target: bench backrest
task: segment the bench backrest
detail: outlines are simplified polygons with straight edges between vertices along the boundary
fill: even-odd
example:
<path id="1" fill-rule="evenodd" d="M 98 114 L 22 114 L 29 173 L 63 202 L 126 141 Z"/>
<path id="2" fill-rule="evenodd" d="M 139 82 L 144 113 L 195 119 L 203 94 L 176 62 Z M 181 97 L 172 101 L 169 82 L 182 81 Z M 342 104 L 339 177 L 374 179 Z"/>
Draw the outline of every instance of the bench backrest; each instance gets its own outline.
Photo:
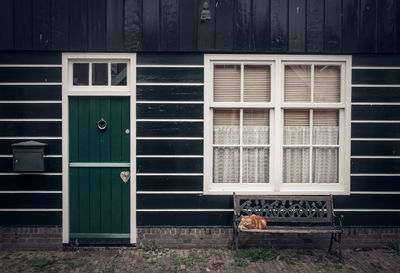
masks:
<path id="1" fill-rule="evenodd" d="M 302 223 L 332 223 L 332 216 L 333 212 L 332 199 L 331 195 L 323 196 L 297 196 L 279 195 L 275 196 L 271 195 L 234 195 L 234 208 L 235 214 L 246 215 L 250 215 L 255 214 L 263 217 L 267 219 L 268 223 L 275 222 Z"/>

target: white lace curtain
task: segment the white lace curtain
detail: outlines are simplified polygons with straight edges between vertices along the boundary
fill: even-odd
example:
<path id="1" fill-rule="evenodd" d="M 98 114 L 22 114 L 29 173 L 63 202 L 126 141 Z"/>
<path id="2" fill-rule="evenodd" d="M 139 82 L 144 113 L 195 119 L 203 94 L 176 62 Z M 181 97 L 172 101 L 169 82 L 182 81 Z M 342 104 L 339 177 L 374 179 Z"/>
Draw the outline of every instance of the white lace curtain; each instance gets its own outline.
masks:
<path id="1" fill-rule="evenodd" d="M 269 147 L 243 147 L 242 164 L 242 174 L 240 172 L 240 147 L 231 147 L 214 147 L 213 155 L 214 159 L 213 166 L 213 179 L 214 183 L 239 183 L 242 176 L 242 183 L 268 183 L 269 173 Z M 297 148 L 284 148 L 283 153 L 283 179 L 284 183 L 310 183 L 310 163 L 312 164 L 312 170 L 311 179 L 312 183 L 338 183 L 338 148 L 334 147 L 313 148 L 313 158 L 311 163 L 310 160 L 310 148 L 306 147 L 301 147 Z M 313 144 L 326 145 L 334 145 L 338 144 L 339 130 L 337 126 L 315 126 L 313 129 Z M 240 135 L 239 126 L 214 126 L 214 144 L 225 145 L 239 144 L 239 139 Z M 243 144 L 269 144 L 269 126 L 243 126 Z M 309 144 L 310 127 L 304 126 L 284 126 L 284 144 Z"/>
<path id="2" fill-rule="evenodd" d="M 242 149 L 242 183 L 268 183 L 269 173 L 269 147 L 247 147 Z M 240 183 L 240 147 L 214 147 L 214 183 Z M 226 145 L 233 144 L 239 144 L 240 131 L 239 126 L 214 126 L 214 144 Z M 243 144 L 269 144 L 269 126 L 243 126 Z"/>
<path id="3" fill-rule="evenodd" d="M 310 183 L 310 148 L 284 148 L 283 153 L 283 179 L 284 183 Z M 312 183 L 338 183 L 338 148 L 334 147 L 324 147 L 322 148 L 313 148 L 312 171 Z M 313 144 L 326 145 L 334 145 L 338 144 L 339 130 L 337 126 L 315 126 L 313 129 Z M 309 144 L 309 127 L 305 126 L 284 126 L 284 144 Z"/>

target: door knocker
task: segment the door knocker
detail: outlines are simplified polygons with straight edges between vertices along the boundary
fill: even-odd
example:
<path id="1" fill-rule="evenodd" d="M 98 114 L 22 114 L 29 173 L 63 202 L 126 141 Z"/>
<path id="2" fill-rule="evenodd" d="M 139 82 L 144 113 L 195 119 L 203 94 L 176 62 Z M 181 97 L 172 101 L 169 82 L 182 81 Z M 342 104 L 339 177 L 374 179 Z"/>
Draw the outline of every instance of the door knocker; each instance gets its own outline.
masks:
<path id="1" fill-rule="evenodd" d="M 100 131 L 104 131 L 107 127 L 107 123 L 102 117 L 97 123 L 98 128 Z"/>

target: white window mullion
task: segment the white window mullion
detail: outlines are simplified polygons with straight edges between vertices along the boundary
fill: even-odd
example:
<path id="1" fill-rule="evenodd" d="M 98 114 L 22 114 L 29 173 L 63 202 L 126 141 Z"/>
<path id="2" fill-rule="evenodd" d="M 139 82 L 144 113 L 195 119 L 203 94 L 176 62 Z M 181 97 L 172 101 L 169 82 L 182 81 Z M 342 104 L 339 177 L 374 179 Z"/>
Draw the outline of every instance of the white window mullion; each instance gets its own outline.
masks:
<path id="1" fill-rule="evenodd" d="M 275 192 L 279 192 L 283 184 L 283 146 L 282 148 L 283 140 L 283 132 L 284 126 L 282 105 L 284 96 L 284 66 L 280 59 L 278 59 L 276 65 L 276 72 L 273 79 L 274 83 L 274 93 L 275 110 L 274 112 L 275 116 L 274 123 L 275 127 L 274 136 L 274 142 L 270 143 L 274 150 L 274 154 L 272 166 L 273 166 L 272 172 L 273 184 L 274 182 L 273 188 Z M 272 145 L 274 143 L 277 145 Z"/>
<path id="2" fill-rule="evenodd" d="M 243 178 L 243 109 L 240 109 L 240 124 L 239 126 L 240 130 L 239 145 L 240 143 L 239 158 L 240 156 L 239 163 L 239 183 L 242 184 Z"/>
<path id="3" fill-rule="evenodd" d="M 107 73 L 108 79 L 108 84 L 106 85 L 111 86 L 111 64 L 113 63 L 108 63 L 107 66 L 108 75 Z"/>
<path id="4" fill-rule="evenodd" d="M 90 62 L 88 63 L 89 65 L 89 69 L 88 82 L 89 80 L 88 85 L 88 86 L 92 86 L 92 65 L 94 65 Z"/>
<path id="5" fill-rule="evenodd" d="M 312 166 L 313 158 L 313 146 L 312 148 L 313 142 L 313 109 L 310 109 L 310 147 L 309 145 L 310 153 L 310 157 L 309 174 L 309 184 L 313 183 L 312 182 L 312 178 L 313 170 Z"/>
<path id="6" fill-rule="evenodd" d="M 239 66 L 241 67 L 240 80 L 240 93 L 241 99 L 240 97 L 240 102 L 244 102 L 244 65 L 243 63 Z"/>
<path id="7" fill-rule="evenodd" d="M 311 67 L 311 103 L 315 102 L 314 101 L 314 64 L 312 64 Z"/>

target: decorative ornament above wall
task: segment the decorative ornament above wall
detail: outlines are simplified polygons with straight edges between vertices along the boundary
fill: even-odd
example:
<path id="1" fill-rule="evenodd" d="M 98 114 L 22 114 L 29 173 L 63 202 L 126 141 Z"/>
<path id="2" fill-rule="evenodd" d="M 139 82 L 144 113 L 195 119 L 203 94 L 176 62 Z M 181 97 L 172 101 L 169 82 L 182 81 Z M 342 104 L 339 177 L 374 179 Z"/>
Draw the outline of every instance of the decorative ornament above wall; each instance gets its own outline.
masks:
<path id="1" fill-rule="evenodd" d="M 206 22 L 206 21 L 211 19 L 211 13 L 209 8 L 209 4 L 208 1 L 205 1 L 203 4 L 203 8 L 201 12 L 200 19 L 201 22 Z"/>

